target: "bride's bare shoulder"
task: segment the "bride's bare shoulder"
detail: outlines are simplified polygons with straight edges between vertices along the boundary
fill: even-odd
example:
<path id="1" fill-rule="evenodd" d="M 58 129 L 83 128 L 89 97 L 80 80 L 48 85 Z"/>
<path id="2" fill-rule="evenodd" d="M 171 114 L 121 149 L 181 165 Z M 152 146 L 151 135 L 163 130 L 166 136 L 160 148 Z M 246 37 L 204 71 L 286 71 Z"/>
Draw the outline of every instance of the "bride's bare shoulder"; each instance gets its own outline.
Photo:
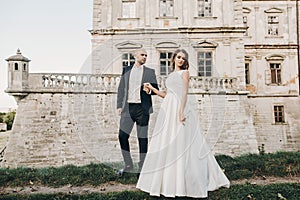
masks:
<path id="1" fill-rule="evenodd" d="M 187 70 L 182 70 L 182 72 L 181 76 L 184 78 L 189 78 L 190 76 L 189 71 Z"/>

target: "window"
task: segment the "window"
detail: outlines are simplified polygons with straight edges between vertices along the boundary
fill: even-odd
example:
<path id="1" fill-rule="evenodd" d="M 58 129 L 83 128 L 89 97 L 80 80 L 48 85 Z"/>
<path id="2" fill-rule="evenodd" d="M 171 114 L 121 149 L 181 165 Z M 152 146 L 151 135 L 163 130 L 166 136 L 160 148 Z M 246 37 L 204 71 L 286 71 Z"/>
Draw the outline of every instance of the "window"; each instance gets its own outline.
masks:
<path id="1" fill-rule="evenodd" d="M 199 0 L 197 1 L 198 3 L 198 17 L 207 17 L 212 16 L 211 7 L 212 3 L 211 1 L 213 0 Z"/>
<path id="2" fill-rule="evenodd" d="M 123 53 L 122 56 L 122 66 L 124 67 L 131 66 L 133 65 L 135 61 L 134 57 L 132 53 Z"/>
<path id="3" fill-rule="evenodd" d="M 247 16 L 243 16 L 243 24 L 245 28 L 248 28 L 248 19 Z M 244 32 L 245 37 L 246 36 L 248 36 L 248 29 Z"/>
<path id="4" fill-rule="evenodd" d="M 279 17 L 277 16 L 268 16 L 268 35 L 271 36 L 275 36 L 279 35 L 278 31 L 279 25 Z"/>
<path id="5" fill-rule="evenodd" d="M 244 7 L 242 8 L 243 14 L 243 19 L 242 17 L 244 29 L 245 27 L 246 29 L 244 33 L 244 36 L 248 36 L 249 34 L 249 30 L 248 32 L 249 26 L 249 19 L 251 11 L 251 9 L 246 7 Z"/>
<path id="6" fill-rule="evenodd" d="M 18 63 L 15 63 L 14 66 L 14 68 L 16 71 L 19 70 Z"/>
<path id="7" fill-rule="evenodd" d="M 283 123 L 285 122 L 284 115 L 284 106 L 280 105 L 276 105 L 275 107 L 274 105 L 274 113 L 275 123 Z"/>
<path id="8" fill-rule="evenodd" d="M 267 62 L 267 68 L 265 71 L 265 80 L 267 85 L 274 84 L 278 85 L 282 84 L 282 78 L 281 76 L 282 66 L 283 68 L 282 64 L 284 60 L 285 59 L 283 55 L 275 54 L 268 56 L 265 58 Z"/>
<path id="9" fill-rule="evenodd" d="M 168 75 L 171 71 L 172 70 L 171 67 L 171 61 L 173 53 L 168 51 L 160 51 L 160 75 Z"/>
<path id="10" fill-rule="evenodd" d="M 160 0 L 160 17 L 171 17 L 173 16 L 174 6 L 174 0 Z"/>
<path id="11" fill-rule="evenodd" d="M 250 63 L 246 61 L 245 64 L 245 80 L 246 84 L 250 84 L 250 73 L 249 69 Z"/>
<path id="12" fill-rule="evenodd" d="M 274 84 L 281 84 L 281 64 L 279 63 L 270 63 L 271 77 L 271 83 Z"/>
<path id="13" fill-rule="evenodd" d="M 122 17 L 125 18 L 135 18 L 136 16 L 136 2 L 134 1 L 123 1 L 122 4 Z"/>
<path id="14" fill-rule="evenodd" d="M 212 76 L 212 52 L 198 52 L 198 76 Z"/>
<path id="15" fill-rule="evenodd" d="M 26 71 L 26 64 L 24 62 L 23 67 L 23 71 Z"/>

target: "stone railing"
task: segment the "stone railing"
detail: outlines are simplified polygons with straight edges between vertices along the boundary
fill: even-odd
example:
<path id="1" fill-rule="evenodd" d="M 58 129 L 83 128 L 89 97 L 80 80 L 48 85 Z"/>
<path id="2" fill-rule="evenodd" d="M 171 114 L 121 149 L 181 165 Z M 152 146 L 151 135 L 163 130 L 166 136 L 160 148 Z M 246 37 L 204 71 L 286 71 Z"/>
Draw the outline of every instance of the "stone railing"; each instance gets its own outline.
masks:
<path id="1" fill-rule="evenodd" d="M 120 79 L 120 75 L 112 74 L 78 74 L 48 73 L 30 73 L 28 87 L 23 92 L 27 91 L 30 92 L 72 92 L 101 93 L 116 93 L 117 89 Z M 190 93 L 236 93 L 238 90 L 237 78 L 209 77 L 202 77 L 192 76 L 190 79 Z M 165 89 L 165 84 L 166 76 L 157 76 L 157 79 L 159 86 L 162 90 Z"/>
<path id="2" fill-rule="evenodd" d="M 98 92 L 115 93 L 117 89 L 120 79 L 120 75 L 107 74 L 103 75 L 87 74 L 72 74 L 50 73 L 44 73 L 40 74 L 29 74 L 29 89 L 41 90 L 45 91 L 46 90 L 56 92 L 89 92 L 93 93 L 94 92 Z"/>
<path id="3" fill-rule="evenodd" d="M 236 93 L 238 90 L 237 78 L 232 78 L 212 77 L 206 77 L 192 76 L 190 77 L 189 92 L 192 93 L 222 93 L 226 92 L 227 93 Z M 160 88 L 164 89 L 165 87 L 165 81 L 166 77 L 164 76 L 159 76 L 157 77 Z"/>

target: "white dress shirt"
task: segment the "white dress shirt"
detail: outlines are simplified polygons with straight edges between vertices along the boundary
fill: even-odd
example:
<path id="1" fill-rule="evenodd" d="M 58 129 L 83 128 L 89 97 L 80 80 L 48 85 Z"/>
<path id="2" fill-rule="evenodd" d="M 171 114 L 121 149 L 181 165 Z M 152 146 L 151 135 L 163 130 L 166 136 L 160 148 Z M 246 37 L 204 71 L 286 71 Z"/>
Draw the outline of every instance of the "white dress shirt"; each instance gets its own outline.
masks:
<path id="1" fill-rule="evenodd" d="M 131 70 L 129 80 L 128 98 L 128 103 L 141 103 L 140 88 L 141 90 L 143 72 L 144 68 L 143 65 L 139 67 L 137 67 L 134 65 Z"/>

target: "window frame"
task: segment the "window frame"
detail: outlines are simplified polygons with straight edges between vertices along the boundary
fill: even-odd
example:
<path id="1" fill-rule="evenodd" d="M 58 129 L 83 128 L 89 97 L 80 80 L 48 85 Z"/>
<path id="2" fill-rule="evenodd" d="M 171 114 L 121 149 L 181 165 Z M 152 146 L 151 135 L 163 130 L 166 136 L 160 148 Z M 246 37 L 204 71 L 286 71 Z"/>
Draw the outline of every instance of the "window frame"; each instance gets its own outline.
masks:
<path id="1" fill-rule="evenodd" d="M 251 62 L 251 61 L 246 59 L 245 62 L 245 84 L 247 85 L 251 84 L 250 68 Z M 247 68 L 246 66 L 247 64 Z"/>
<path id="2" fill-rule="evenodd" d="M 251 11 L 251 9 L 246 7 L 243 7 L 243 15 L 242 20 L 244 28 L 246 28 L 245 33 L 244 31 L 244 36 L 250 36 L 249 31 L 250 33 L 249 28 L 250 30 L 249 21 Z"/>
<path id="3" fill-rule="evenodd" d="M 158 59 L 159 65 L 159 73 L 161 76 L 165 76 L 169 75 L 172 71 L 171 66 L 172 63 L 171 63 L 174 50 L 175 49 L 159 49 L 158 51 L 158 55 L 159 61 Z M 165 53 L 167 54 L 165 59 L 163 61 L 167 62 L 166 63 L 170 62 L 170 64 L 168 67 L 167 64 L 165 68 L 166 70 L 166 74 L 162 74 L 161 72 L 163 71 L 161 71 L 162 67 L 161 62 L 162 62 L 161 57 L 161 53 Z M 170 58 L 168 58 L 168 54 L 170 54 Z"/>
<path id="4" fill-rule="evenodd" d="M 273 120 L 274 124 L 286 124 L 285 113 L 285 109 L 283 104 L 277 104 L 273 105 Z M 281 117 L 280 115 L 281 112 Z"/>
<path id="5" fill-rule="evenodd" d="M 174 16 L 174 0 L 159 0 L 158 5 L 159 18 L 173 18 Z M 170 10 L 170 15 L 168 15 L 168 3 L 166 2 L 171 2 L 172 8 L 171 12 Z M 163 12 L 162 11 L 163 7 L 162 9 L 162 2 L 165 1 L 165 8 Z"/>
<path id="6" fill-rule="evenodd" d="M 14 71 L 19 71 L 19 64 L 18 63 L 14 63 Z"/>
<path id="7" fill-rule="evenodd" d="M 282 35 L 283 32 L 282 31 L 284 22 L 282 21 L 284 17 L 283 15 L 284 11 L 282 9 L 274 7 L 264 11 L 266 13 L 265 18 L 266 22 L 265 27 L 266 31 L 265 36 L 267 38 L 280 38 L 284 37 Z M 270 17 L 274 17 L 277 18 L 277 21 L 271 20 L 271 23 L 269 19 Z M 275 27 L 273 26 L 277 27 L 275 28 L 276 30 L 274 35 L 274 31 L 270 31 L 272 32 L 268 31 L 271 30 Z"/>
<path id="8" fill-rule="evenodd" d="M 267 36 L 274 37 L 279 36 L 279 15 L 277 14 L 270 14 L 268 15 L 267 16 Z M 273 18 L 271 17 L 276 18 L 277 18 L 277 19 L 276 23 L 274 20 L 268 18 Z M 271 29 L 271 33 L 270 31 Z M 274 32 L 275 30 L 275 34 Z"/>
<path id="9" fill-rule="evenodd" d="M 218 45 L 218 43 L 206 40 L 200 40 L 200 41 L 193 44 L 192 45 L 195 50 L 196 50 L 196 54 L 197 72 L 198 77 L 199 75 L 199 52 L 211 52 L 211 76 L 212 78 L 215 74 L 215 63 L 216 49 Z"/>
<path id="10" fill-rule="evenodd" d="M 279 62 L 271 61 L 270 63 L 269 61 L 269 66 L 271 74 L 271 84 L 275 84 L 280 85 L 282 84 L 282 64 Z M 275 67 L 277 68 L 273 68 L 270 66 L 274 65 L 279 66 L 279 68 Z M 274 77 L 273 75 L 274 73 Z"/>
<path id="11" fill-rule="evenodd" d="M 197 2 L 196 10 L 197 8 L 197 18 L 200 18 L 213 17 L 213 14 L 212 10 L 213 4 L 212 0 L 208 0 L 209 2 L 207 3 L 210 3 L 209 8 L 210 12 L 209 10 L 209 15 L 205 15 L 205 9 L 206 11 L 205 7 L 206 9 L 205 4 L 205 0 L 197 0 L 196 4 Z M 203 8 L 202 6 L 203 11 L 203 16 L 200 15 L 200 13 L 202 10 L 200 10 L 200 3 L 203 3 Z"/>
<path id="12" fill-rule="evenodd" d="M 284 56 L 280 55 L 272 55 L 265 58 L 267 62 L 266 76 L 265 79 L 266 85 L 282 85 L 283 83 L 282 75 L 283 73 L 283 66 Z M 276 82 L 273 82 L 272 77 L 272 72 L 271 65 L 280 65 L 280 66 L 279 70 L 276 70 Z M 278 71 L 280 72 L 279 77 L 280 77 L 280 81 L 278 83 Z"/>
<path id="13" fill-rule="evenodd" d="M 208 49 L 204 50 L 198 50 L 197 53 L 197 57 L 196 55 L 197 61 L 197 76 L 208 77 L 213 77 L 214 75 L 214 51 L 211 49 Z M 211 62 L 210 69 L 211 67 L 210 72 L 210 76 L 207 75 L 207 72 L 206 67 L 207 69 L 206 63 L 207 65 L 206 61 L 210 61 L 205 58 L 203 60 L 203 64 L 206 66 L 203 66 L 203 67 L 205 71 L 203 71 L 204 75 L 201 75 L 200 64 L 200 53 L 204 53 L 205 56 L 207 52 L 208 53 L 211 53 L 210 60 Z"/>
<path id="14" fill-rule="evenodd" d="M 122 0 L 121 11 L 121 18 L 124 19 L 133 19 L 137 18 L 136 0 Z M 134 15 L 132 17 L 131 12 L 131 11 L 127 9 L 129 8 L 125 7 L 124 8 L 125 4 L 131 4 L 134 5 L 134 12 L 133 10 Z M 124 15 L 124 11 L 128 12 L 128 16 L 126 16 Z M 131 7 L 129 5 L 127 6 Z"/>
<path id="15" fill-rule="evenodd" d="M 133 53 L 133 51 L 123 51 L 121 54 L 121 62 L 122 68 L 129 67 L 127 66 L 131 66 L 133 65 L 135 61 Z M 127 59 L 126 60 L 122 57 L 125 55 L 127 55 Z M 124 65 L 123 66 L 124 62 L 128 62 L 129 65 Z"/>

